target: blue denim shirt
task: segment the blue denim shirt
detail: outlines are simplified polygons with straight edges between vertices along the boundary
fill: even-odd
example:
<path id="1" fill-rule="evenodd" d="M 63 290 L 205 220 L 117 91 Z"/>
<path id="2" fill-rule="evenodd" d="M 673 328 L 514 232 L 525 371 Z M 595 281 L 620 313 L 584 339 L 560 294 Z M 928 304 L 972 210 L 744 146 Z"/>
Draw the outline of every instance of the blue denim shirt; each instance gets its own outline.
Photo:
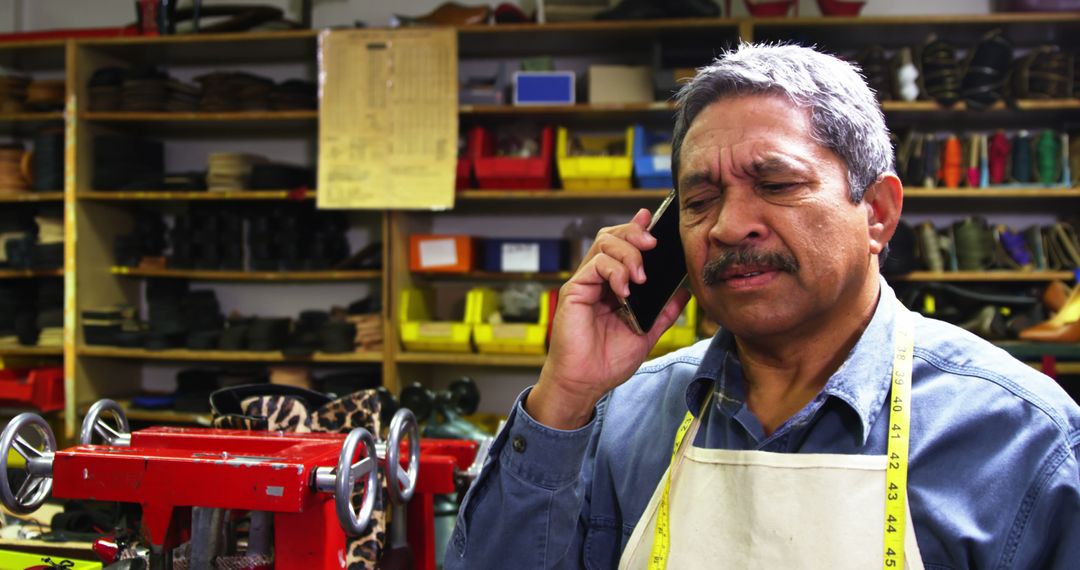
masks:
<path id="1" fill-rule="evenodd" d="M 675 432 L 687 410 L 697 413 L 710 389 L 717 393 L 694 442 L 700 447 L 791 453 L 885 454 L 894 316 L 901 307 L 883 280 L 881 298 L 872 320 L 852 351 L 818 396 L 768 437 L 745 403 L 745 379 L 729 332 L 647 363 L 626 383 L 612 391 L 597 405 L 594 419 L 580 430 L 564 431 L 547 428 L 529 417 L 521 405 L 529 391 L 522 394 L 491 449 L 488 463 L 465 498 L 445 558 L 445 569 L 613 568 L 668 463 Z M 1080 408 L 1056 383 L 983 340 L 948 324 L 914 315 L 915 328 L 909 480 L 909 503 L 921 554 L 926 568 L 1080 568 Z"/>

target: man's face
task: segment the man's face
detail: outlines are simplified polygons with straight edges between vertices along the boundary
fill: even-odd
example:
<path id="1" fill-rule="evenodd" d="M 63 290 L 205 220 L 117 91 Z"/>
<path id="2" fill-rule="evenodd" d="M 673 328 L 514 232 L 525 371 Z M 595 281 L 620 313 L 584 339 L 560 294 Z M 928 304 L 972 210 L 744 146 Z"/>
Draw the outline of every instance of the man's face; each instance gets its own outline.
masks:
<path id="1" fill-rule="evenodd" d="M 876 294 L 876 262 L 871 261 L 879 249 L 868 234 L 870 206 L 850 203 L 845 164 L 838 156 L 811 139 L 809 114 L 780 96 L 762 95 L 723 99 L 705 108 L 692 123 L 682 146 L 679 186 L 681 229 L 692 291 L 708 314 L 734 333 L 746 339 L 767 337 L 779 333 L 807 333 L 838 323 L 858 310 L 853 306 L 871 286 Z"/>

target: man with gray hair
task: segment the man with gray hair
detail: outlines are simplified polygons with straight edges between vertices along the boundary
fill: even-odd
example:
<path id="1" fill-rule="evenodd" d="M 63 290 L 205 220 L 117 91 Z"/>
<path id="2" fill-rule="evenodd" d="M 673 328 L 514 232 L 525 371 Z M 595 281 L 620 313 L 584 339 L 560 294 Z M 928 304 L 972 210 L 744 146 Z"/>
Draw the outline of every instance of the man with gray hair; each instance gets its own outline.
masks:
<path id="1" fill-rule="evenodd" d="M 521 395 L 493 446 L 486 466 L 465 498 L 445 558 L 445 568 L 924 568 L 1075 568 L 1080 561 L 1080 408 L 1053 381 L 959 328 L 912 313 L 902 306 L 880 274 L 880 260 L 900 218 L 903 190 L 894 170 L 887 129 L 873 94 L 853 67 L 831 56 L 797 46 L 743 45 L 702 70 L 678 95 L 672 162 L 689 287 L 705 312 L 723 326 L 713 338 L 645 363 L 646 355 L 688 302 L 689 292 L 674 294 L 650 330 L 639 336 L 618 314 L 631 285 L 648 281 L 641 254 L 656 247 L 645 209 L 626 224 L 602 230 L 585 260 L 561 290 L 547 359 L 536 384 Z"/>

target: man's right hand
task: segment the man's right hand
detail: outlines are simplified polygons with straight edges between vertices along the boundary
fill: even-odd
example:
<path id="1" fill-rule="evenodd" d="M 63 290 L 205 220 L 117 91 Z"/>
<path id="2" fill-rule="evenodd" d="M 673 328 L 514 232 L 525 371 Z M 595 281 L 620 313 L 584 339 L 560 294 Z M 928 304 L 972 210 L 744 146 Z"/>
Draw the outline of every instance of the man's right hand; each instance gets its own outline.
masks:
<path id="1" fill-rule="evenodd" d="M 641 252 L 656 247 L 656 240 L 646 231 L 651 219 L 650 211 L 641 209 L 629 223 L 601 230 L 578 270 L 561 288 L 551 336 L 549 351 L 538 382 L 529 395 L 525 405 L 530 416 L 546 426 L 564 430 L 577 429 L 590 421 L 595 405 L 604 394 L 626 381 L 640 367 L 661 335 L 678 317 L 689 299 L 690 293 L 682 288 L 669 302 L 646 335 L 638 335 L 619 316 L 620 298 L 629 297 L 629 282 L 645 283 Z"/>

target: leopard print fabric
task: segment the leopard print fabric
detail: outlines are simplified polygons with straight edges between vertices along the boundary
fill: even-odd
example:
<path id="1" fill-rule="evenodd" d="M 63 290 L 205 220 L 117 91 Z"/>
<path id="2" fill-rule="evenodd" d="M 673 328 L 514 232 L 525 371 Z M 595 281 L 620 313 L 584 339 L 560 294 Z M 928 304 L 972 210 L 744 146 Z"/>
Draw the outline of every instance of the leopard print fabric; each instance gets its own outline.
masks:
<path id="1" fill-rule="evenodd" d="M 286 431 L 300 433 L 346 433 L 357 426 L 367 429 L 373 434 L 379 434 L 381 404 L 374 389 L 353 393 L 331 401 L 314 410 L 309 410 L 304 400 L 290 396 L 254 396 L 246 398 L 241 402 L 242 415 L 228 414 L 217 416 L 213 419 L 213 425 L 218 428 L 231 429 Z M 387 494 L 384 472 L 379 471 L 379 492 L 375 496 L 371 522 L 367 531 L 363 536 L 347 538 L 345 563 L 348 570 L 375 569 L 386 542 L 386 518 Z M 362 497 L 358 491 L 351 496 L 355 508 L 359 507 Z"/>

